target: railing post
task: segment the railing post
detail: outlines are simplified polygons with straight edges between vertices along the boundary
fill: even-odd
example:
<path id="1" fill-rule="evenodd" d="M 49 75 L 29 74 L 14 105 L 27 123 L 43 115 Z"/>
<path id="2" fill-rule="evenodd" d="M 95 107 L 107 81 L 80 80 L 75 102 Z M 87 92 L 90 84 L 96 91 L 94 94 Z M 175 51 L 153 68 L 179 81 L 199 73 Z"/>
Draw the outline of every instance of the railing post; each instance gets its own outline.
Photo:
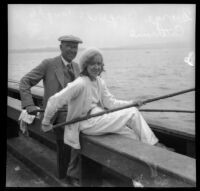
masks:
<path id="1" fill-rule="evenodd" d="M 57 154 L 57 166 L 58 178 L 61 179 L 65 178 L 67 174 L 67 169 L 70 161 L 71 151 L 71 147 L 65 144 L 63 139 L 64 129 L 60 128 L 56 129 L 54 129 L 54 132 L 56 136 Z"/>
<path id="2" fill-rule="evenodd" d="M 102 185 L 102 165 L 82 155 L 81 156 L 81 167 L 80 178 L 80 182 L 81 186 L 86 187 L 101 187 Z"/>

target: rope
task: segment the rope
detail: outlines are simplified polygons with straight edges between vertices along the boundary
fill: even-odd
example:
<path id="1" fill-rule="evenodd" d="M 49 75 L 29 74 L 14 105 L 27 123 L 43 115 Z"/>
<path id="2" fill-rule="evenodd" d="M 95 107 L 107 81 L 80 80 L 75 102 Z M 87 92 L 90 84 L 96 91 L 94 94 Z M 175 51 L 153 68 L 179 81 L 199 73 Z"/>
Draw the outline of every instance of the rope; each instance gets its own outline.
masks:
<path id="1" fill-rule="evenodd" d="M 150 99 L 148 99 L 142 102 L 145 103 L 143 104 L 148 103 L 162 99 L 171 97 L 186 93 L 188 92 L 195 91 L 195 88 L 190 88 L 192 89 L 188 89 L 181 91 L 173 93 L 158 97 Z"/>
<path id="2" fill-rule="evenodd" d="M 145 112 L 173 112 L 188 113 L 195 113 L 195 111 L 187 110 L 183 110 L 169 109 L 140 109 L 140 111 Z"/>
<path id="3" fill-rule="evenodd" d="M 195 111 L 189 110 L 183 110 L 169 109 L 139 109 L 140 111 L 145 112 L 173 112 L 188 113 L 195 113 Z M 56 111 L 58 112 L 67 112 L 67 109 L 60 109 L 58 110 Z M 42 109 L 37 109 L 39 110 L 34 110 L 34 112 L 43 112 L 46 110 Z"/>

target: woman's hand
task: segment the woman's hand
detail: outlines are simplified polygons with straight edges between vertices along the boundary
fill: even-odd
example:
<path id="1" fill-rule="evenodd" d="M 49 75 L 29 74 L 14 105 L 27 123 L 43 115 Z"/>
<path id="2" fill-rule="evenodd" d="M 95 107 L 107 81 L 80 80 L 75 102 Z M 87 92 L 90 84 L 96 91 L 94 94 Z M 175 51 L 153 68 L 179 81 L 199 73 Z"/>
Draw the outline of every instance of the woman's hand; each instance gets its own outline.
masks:
<path id="1" fill-rule="evenodd" d="M 48 130 L 52 130 L 53 125 L 51 124 L 42 124 L 41 129 L 45 132 L 50 131 Z"/>
<path id="2" fill-rule="evenodd" d="M 133 104 L 136 104 L 136 107 L 140 108 L 143 104 L 144 105 L 143 101 L 139 100 L 137 101 L 133 101 Z"/>

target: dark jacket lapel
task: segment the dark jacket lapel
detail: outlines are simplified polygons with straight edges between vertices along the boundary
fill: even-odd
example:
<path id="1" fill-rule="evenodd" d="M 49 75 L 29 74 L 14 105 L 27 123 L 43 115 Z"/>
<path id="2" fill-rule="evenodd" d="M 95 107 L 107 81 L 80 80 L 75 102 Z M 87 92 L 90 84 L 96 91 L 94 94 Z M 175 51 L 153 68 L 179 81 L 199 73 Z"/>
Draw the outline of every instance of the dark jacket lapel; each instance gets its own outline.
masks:
<path id="1" fill-rule="evenodd" d="M 63 69 L 63 65 L 62 60 L 60 55 L 58 58 L 57 56 L 57 60 L 55 66 L 55 72 L 58 79 L 58 80 L 63 88 L 64 88 L 64 76 Z"/>

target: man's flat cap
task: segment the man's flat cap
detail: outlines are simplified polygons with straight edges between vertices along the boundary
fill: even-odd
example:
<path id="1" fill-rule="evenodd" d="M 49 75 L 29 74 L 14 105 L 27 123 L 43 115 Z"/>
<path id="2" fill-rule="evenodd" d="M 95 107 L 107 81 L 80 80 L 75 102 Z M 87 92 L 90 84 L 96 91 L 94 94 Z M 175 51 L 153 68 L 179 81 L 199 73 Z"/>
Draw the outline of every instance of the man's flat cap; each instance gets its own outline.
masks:
<path id="1" fill-rule="evenodd" d="M 66 36 L 62 36 L 57 39 L 62 42 L 63 41 L 74 42 L 78 43 L 82 43 L 82 40 L 80 38 L 70 35 L 64 35 Z"/>

